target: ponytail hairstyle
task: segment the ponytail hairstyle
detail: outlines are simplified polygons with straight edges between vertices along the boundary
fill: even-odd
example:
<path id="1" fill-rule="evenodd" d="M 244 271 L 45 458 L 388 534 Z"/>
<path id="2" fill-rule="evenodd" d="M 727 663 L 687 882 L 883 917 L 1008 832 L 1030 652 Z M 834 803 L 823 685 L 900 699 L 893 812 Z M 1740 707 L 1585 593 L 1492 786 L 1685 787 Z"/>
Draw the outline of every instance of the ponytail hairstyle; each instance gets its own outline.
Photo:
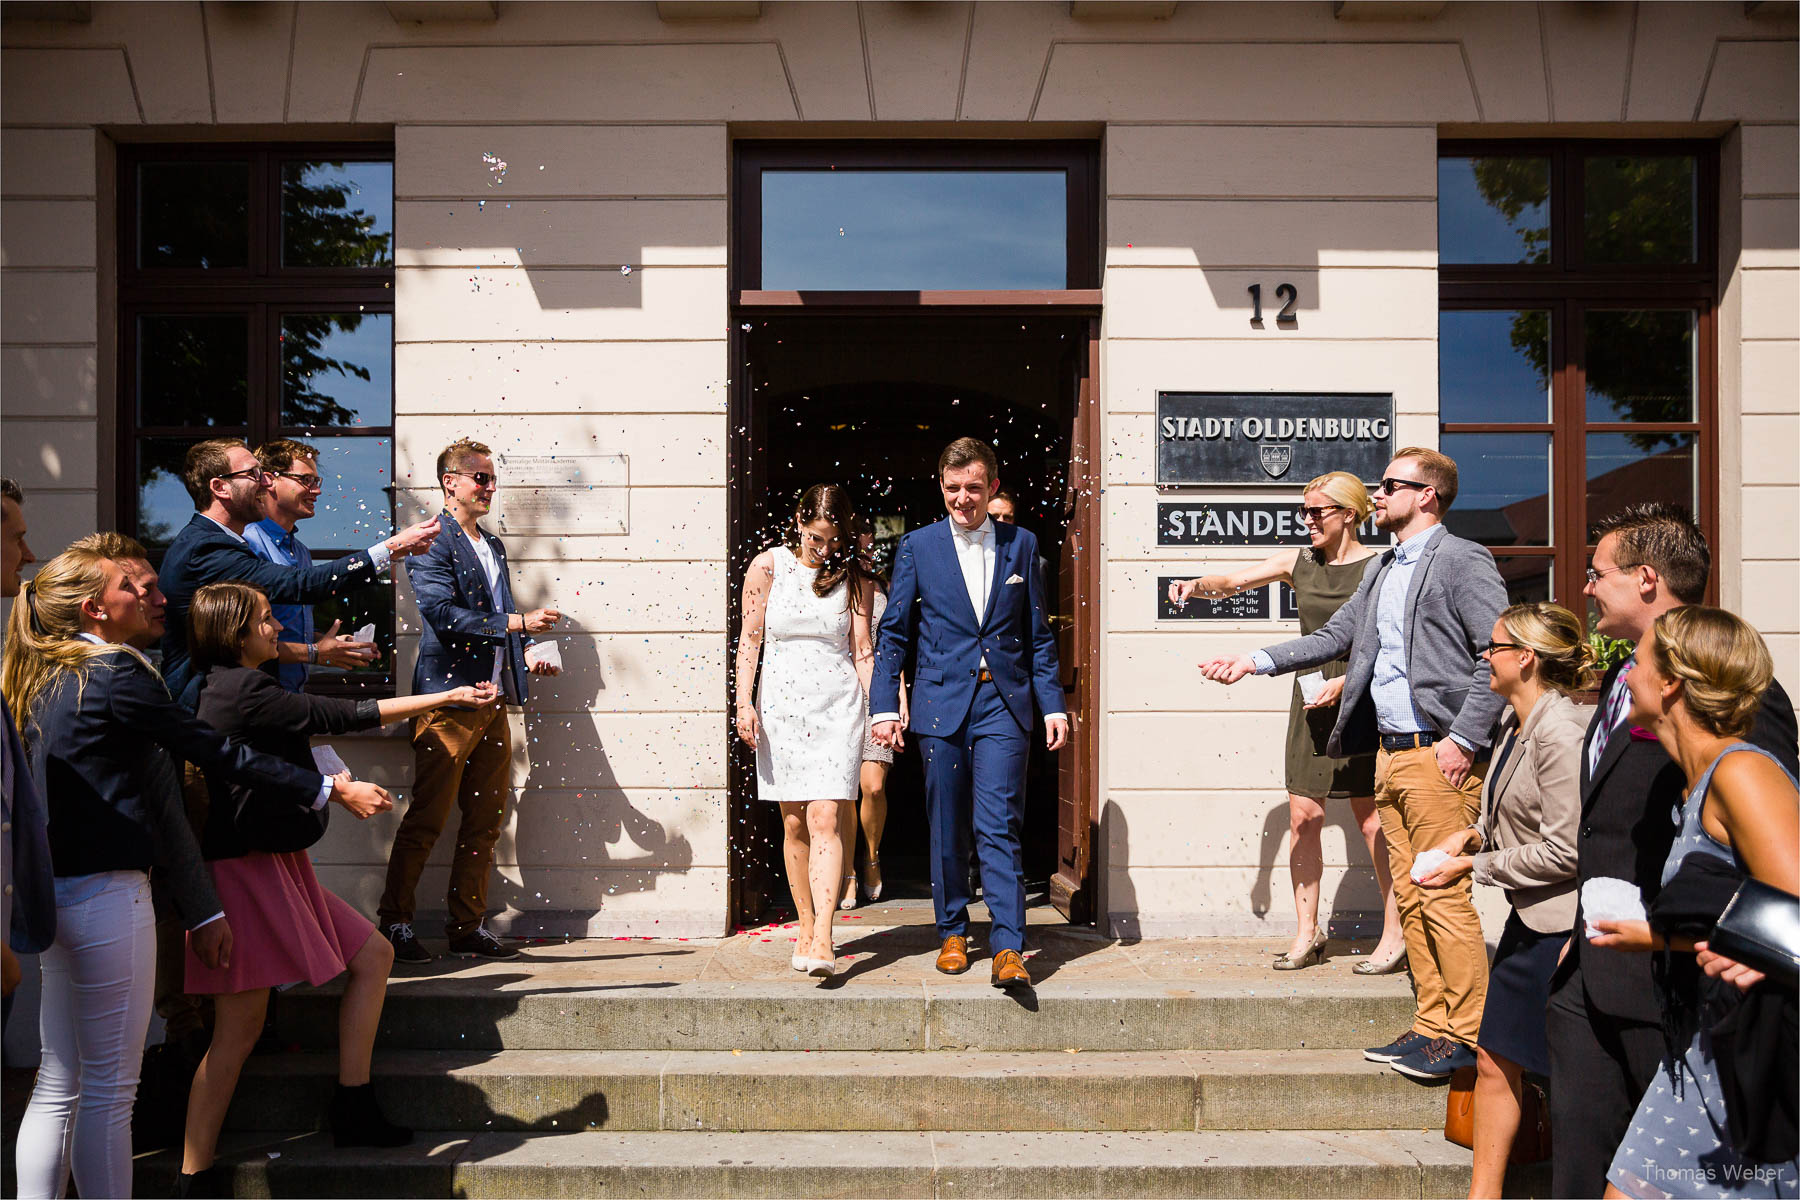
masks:
<path id="1" fill-rule="evenodd" d="M 796 517 L 801 525 L 823 519 L 834 525 L 838 531 L 839 549 L 825 561 L 813 582 L 813 590 L 818 597 L 825 597 L 841 582 L 848 582 L 846 606 L 851 608 L 872 577 L 859 558 L 855 542 L 859 519 L 847 490 L 837 483 L 811 485 L 802 495 L 796 508 Z"/>
<path id="2" fill-rule="evenodd" d="M 236 580 L 205 585 L 196 591 L 188 612 L 190 652 L 195 671 L 202 674 L 217 666 L 237 666 L 240 662 L 243 644 L 264 593 L 252 585 Z"/>
<path id="3" fill-rule="evenodd" d="M 114 560 L 89 548 L 76 546 L 57 555 L 38 569 L 33 578 L 24 584 L 10 614 L 6 644 L 0 662 L 0 689 L 19 729 L 26 729 L 46 688 L 65 672 L 76 672 L 79 688 L 84 688 L 92 661 L 122 653 L 133 657 L 155 674 L 148 660 L 134 648 L 120 644 L 96 644 L 81 638 L 81 603 L 103 596 L 111 572 L 120 569 Z"/>
<path id="4" fill-rule="evenodd" d="M 1583 690 L 1590 683 L 1596 656 L 1580 618 L 1564 607 L 1546 602 L 1514 604 L 1500 614 L 1500 622 L 1512 638 L 1533 651 L 1536 657 L 1538 678 L 1554 689 L 1565 694 Z"/>

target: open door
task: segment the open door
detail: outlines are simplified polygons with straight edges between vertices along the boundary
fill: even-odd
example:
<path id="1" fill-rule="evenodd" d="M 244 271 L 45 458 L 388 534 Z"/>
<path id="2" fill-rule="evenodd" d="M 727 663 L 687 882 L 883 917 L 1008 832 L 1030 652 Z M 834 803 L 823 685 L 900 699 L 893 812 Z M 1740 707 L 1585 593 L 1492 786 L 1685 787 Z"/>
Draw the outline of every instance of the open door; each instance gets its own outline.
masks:
<path id="1" fill-rule="evenodd" d="M 1050 618 L 1057 633 L 1061 681 L 1072 727 L 1069 742 L 1058 755 L 1057 865 L 1049 884 L 1049 902 L 1074 924 L 1093 920 L 1092 854 L 1096 809 L 1098 704 L 1099 570 L 1100 420 L 1096 381 L 1099 321 L 1090 318 L 1085 337 L 1076 340 L 1065 363 L 1065 378 L 1075 402 L 1063 504 L 1067 527 L 1060 555 L 1057 612 Z"/>

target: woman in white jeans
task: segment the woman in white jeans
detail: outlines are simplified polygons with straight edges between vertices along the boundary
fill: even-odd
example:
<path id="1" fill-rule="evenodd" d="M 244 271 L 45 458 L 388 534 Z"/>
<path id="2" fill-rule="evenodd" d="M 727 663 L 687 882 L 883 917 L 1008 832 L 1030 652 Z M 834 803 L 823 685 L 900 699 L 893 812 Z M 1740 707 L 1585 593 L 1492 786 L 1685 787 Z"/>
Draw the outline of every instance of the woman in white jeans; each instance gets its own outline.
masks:
<path id="1" fill-rule="evenodd" d="M 146 588 L 161 606 L 153 584 L 136 583 L 130 566 L 78 545 L 46 563 L 13 604 L 0 676 L 0 689 L 16 717 L 33 775 L 46 794 L 58 906 L 56 939 L 41 957 L 43 988 L 41 1007 L 42 1064 L 17 1140 L 15 1159 L 19 1195 L 26 1199 L 64 1195 L 71 1170 L 83 1197 L 130 1197 L 132 1190 L 130 1122 L 152 1002 L 156 940 L 146 870 L 172 848 L 156 845 L 151 831 L 161 804 L 163 752 L 301 804 L 338 799 L 375 785 L 339 782 L 229 743 L 171 700 L 158 675 L 128 641 L 151 631 Z M 230 961 L 231 931 L 223 918 L 201 924 L 190 937 L 197 954 L 218 964 Z M 180 840 L 171 852 L 190 860 L 199 854 L 190 829 L 175 821 L 157 829 L 161 841 Z"/>

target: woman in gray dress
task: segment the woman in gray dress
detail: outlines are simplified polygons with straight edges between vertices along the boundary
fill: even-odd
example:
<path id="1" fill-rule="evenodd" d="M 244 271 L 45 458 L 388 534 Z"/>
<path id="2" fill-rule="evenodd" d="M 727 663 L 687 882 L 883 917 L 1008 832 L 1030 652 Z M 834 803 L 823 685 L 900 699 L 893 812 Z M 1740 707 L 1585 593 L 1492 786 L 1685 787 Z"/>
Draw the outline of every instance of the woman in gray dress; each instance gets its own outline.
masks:
<path id="1" fill-rule="evenodd" d="M 1403 968 L 1406 950 L 1393 897 L 1387 850 L 1374 803 L 1374 754 L 1335 759 L 1325 753 L 1347 664 L 1342 659 L 1321 668 L 1320 692 L 1308 703 L 1297 678 L 1291 704 L 1285 761 L 1290 823 L 1289 869 L 1298 921 L 1292 945 L 1273 963 L 1276 970 L 1301 969 L 1323 961 L 1327 934 L 1318 919 L 1323 862 L 1322 835 L 1326 799 L 1348 799 L 1371 857 L 1384 911 L 1381 939 L 1374 951 L 1354 969 L 1360 974 L 1386 974 Z M 1277 581 L 1289 583 L 1295 590 L 1303 636 L 1319 629 L 1355 592 L 1378 552 L 1361 544 L 1356 531 L 1373 510 L 1366 486 L 1349 472 L 1334 471 L 1310 481 L 1304 491 L 1301 511 L 1310 545 L 1303 549 L 1283 549 L 1259 563 L 1231 574 L 1214 574 L 1170 584 L 1170 602 L 1181 607 L 1194 597 L 1223 598 Z"/>
<path id="2" fill-rule="evenodd" d="M 1789 893 L 1800 893 L 1800 790 L 1772 754 L 1743 740 L 1774 673 L 1769 651 L 1756 631 L 1731 613 L 1701 606 L 1686 606 L 1663 613 L 1639 644 L 1628 680 L 1632 724 L 1655 735 L 1690 783 L 1678 814 L 1679 830 L 1662 871 L 1665 890 L 1689 859 L 1710 858 Z M 1800 1162 L 1754 1162 L 1732 1146 L 1722 1077 L 1715 1058 L 1712 1030 L 1718 1021 L 1711 1006 L 1701 1008 L 1698 970 L 1668 973 L 1672 987 L 1683 992 L 1669 1010 L 1701 1011 L 1697 1027 L 1662 1065 L 1636 1111 L 1608 1172 L 1608 1197 L 1793 1197 L 1800 1194 Z M 1656 932 L 1648 921 L 1595 920 L 1593 944 L 1626 950 L 1692 952 L 1695 943 Z"/>

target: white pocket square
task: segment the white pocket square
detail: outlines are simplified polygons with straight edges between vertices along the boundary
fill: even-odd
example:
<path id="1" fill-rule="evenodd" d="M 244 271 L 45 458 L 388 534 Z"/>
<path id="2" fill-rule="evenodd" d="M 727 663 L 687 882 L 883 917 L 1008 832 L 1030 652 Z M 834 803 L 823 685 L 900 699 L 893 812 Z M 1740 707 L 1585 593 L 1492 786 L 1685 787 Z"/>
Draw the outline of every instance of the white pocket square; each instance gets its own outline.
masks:
<path id="1" fill-rule="evenodd" d="M 1013 574 L 1003 582 L 1007 585 L 1022 583 L 1023 581 L 1022 577 L 1017 574 Z"/>

